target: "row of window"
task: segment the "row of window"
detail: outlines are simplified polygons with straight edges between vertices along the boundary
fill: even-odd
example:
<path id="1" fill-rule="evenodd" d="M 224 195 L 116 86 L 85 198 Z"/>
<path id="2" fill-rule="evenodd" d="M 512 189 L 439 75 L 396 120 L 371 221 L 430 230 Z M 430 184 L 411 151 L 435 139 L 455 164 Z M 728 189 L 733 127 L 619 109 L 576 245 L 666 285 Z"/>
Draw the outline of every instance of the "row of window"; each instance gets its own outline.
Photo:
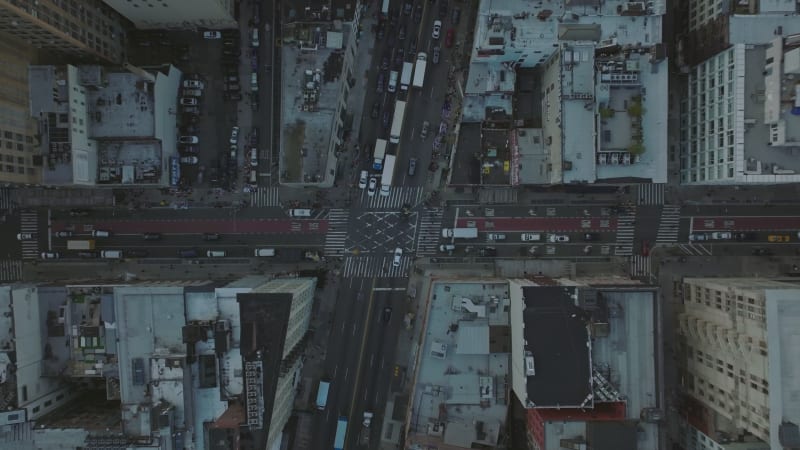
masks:
<path id="1" fill-rule="evenodd" d="M 725 166 L 720 165 L 715 167 L 690 167 L 681 171 L 681 183 L 692 183 L 701 182 L 709 180 L 728 179 L 734 179 L 734 165 L 732 163 Z M 724 175 L 727 171 L 727 176 Z"/>
<path id="2" fill-rule="evenodd" d="M 0 173 L 4 172 L 7 173 L 16 173 L 21 175 L 25 174 L 33 176 L 36 172 L 36 169 L 32 167 L 15 166 L 5 164 L 7 165 L 0 165 Z"/>

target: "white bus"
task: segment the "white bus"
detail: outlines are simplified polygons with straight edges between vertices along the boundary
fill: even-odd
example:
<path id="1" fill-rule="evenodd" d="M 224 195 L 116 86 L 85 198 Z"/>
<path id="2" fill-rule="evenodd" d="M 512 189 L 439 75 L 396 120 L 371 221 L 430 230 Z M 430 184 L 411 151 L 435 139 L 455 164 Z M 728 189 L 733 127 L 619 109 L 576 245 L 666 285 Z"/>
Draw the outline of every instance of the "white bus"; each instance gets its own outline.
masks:
<path id="1" fill-rule="evenodd" d="M 397 100 L 390 135 L 389 142 L 395 144 L 399 143 L 404 117 L 405 110 L 406 106 L 406 102 Z"/>
<path id="2" fill-rule="evenodd" d="M 389 6 L 390 0 L 383 0 L 381 13 L 382 13 L 384 17 L 389 15 L 388 14 L 389 10 Z"/>

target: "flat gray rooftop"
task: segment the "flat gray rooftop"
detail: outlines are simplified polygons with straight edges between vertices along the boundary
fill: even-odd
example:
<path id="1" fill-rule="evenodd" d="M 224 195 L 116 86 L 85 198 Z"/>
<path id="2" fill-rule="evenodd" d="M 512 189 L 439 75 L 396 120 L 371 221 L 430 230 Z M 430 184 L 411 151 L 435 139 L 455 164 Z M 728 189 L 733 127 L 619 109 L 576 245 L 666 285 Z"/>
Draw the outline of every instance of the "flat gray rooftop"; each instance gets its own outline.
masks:
<path id="1" fill-rule="evenodd" d="M 106 87 L 98 90 L 87 89 L 86 93 L 87 107 L 89 118 L 89 136 L 96 139 L 100 139 L 108 137 L 119 138 L 153 137 L 155 132 L 154 119 L 154 102 L 152 89 L 145 90 L 142 78 L 135 74 L 127 72 L 111 72 L 105 74 Z"/>

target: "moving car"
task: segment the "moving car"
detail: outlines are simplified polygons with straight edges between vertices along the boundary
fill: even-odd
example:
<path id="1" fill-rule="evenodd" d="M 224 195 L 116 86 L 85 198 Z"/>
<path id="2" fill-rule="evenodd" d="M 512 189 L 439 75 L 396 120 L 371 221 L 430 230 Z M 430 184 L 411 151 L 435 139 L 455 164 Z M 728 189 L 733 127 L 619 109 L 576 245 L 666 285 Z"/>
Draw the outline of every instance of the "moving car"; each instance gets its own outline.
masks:
<path id="1" fill-rule="evenodd" d="M 415 8 L 413 19 L 415 23 L 420 23 L 421 21 L 423 11 L 423 7 L 421 4 L 417 4 Z"/>
<path id="2" fill-rule="evenodd" d="M 385 307 L 382 316 L 383 322 L 387 323 L 390 321 L 392 313 L 392 308 L 390 307 Z"/>
<path id="3" fill-rule="evenodd" d="M 275 249 L 271 248 L 264 248 L 260 249 L 255 249 L 254 254 L 255 257 L 272 257 L 276 255 Z"/>
<path id="4" fill-rule="evenodd" d="M 452 28 L 448 30 L 447 31 L 444 44 L 446 48 L 448 48 L 452 47 L 454 40 L 454 36 L 455 32 Z"/>
<path id="5" fill-rule="evenodd" d="M 599 240 L 599 234 L 597 233 L 584 233 L 582 237 L 584 241 L 595 241 Z"/>
<path id="6" fill-rule="evenodd" d="M 394 250 L 393 259 L 393 266 L 395 267 L 399 267 L 401 263 L 403 252 L 402 248 L 398 247 Z"/>
<path id="7" fill-rule="evenodd" d="M 521 235 L 521 239 L 523 242 L 536 241 L 541 241 L 541 234 L 537 233 L 522 233 Z"/>
<path id="8" fill-rule="evenodd" d="M 203 35 L 205 39 L 220 39 L 222 38 L 222 34 L 218 31 L 204 31 Z"/>
<path id="9" fill-rule="evenodd" d="M 756 240 L 756 234 L 752 232 L 738 232 L 734 234 L 734 239 L 737 241 L 752 241 Z"/>
<path id="10" fill-rule="evenodd" d="M 441 244 L 439 247 L 439 251 L 442 252 L 451 252 L 455 250 L 455 245 L 451 244 Z"/>
<path id="11" fill-rule="evenodd" d="M 371 118 L 375 119 L 378 118 L 380 110 L 380 102 L 381 101 L 377 100 L 373 103 L 371 113 Z"/>
<path id="12" fill-rule="evenodd" d="M 408 172 L 408 176 L 414 176 L 416 171 L 417 159 L 415 158 L 410 158 L 409 161 Z"/>
<path id="13" fill-rule="evenodd" d="M 232 129 L 230 138 L 229 140 L 230 144 L 236 144 L 238 143 L 239 127 L 235 125 Z"/>
<path id="14" fill-rule="evenodd" d="M 430 122 L 428 121 L 424 121 L 420 132 L 420 138 L 424 140 L 427 136 L 429 131 L 430 126 Z"/>
<path id="15" fill-rule="evenodd" d="M 198 164 L 199 160 L 196 156 L 182 156 L 180 159 L 180 163 L 184 164 L 195 165 L 193 164 Z"/>
<path id="16" fill-rule="evenodd" d="M 60 254 L 56 252 L 42 252 L 40 256 L 41 256 L 41 259 L 56 259 L 60 258 Z"/>
<path id="17" fill-rule="evenodd" d="M 507 236 L 503 233 L 487 233 L 486 237 L 488 241 L 494 241 L 505 240 Z"/>
<path id="18" fill-rule="evenodd" d="M 56 237 L 69 237 L 73 236 L 73 233 L 70 231 L 57 231 L 59 232 L 55 232 L 54 235 Z"/>
<path id="19" fill-rule="evenodd" d="M 359 179 L 358 185 L 359 189 L 364 189 L 367 187 L 368 179 L 368 173 L 366 170 L 362 170 L 360 174 Z"/>
<path id="20" fill-rule="evenodd" d="M 180 136 L 179 139 L 179 143 L 182 144 L 195 144 L 199 143 L 199 138 L 196 136 Z"/>
<path id="21" fill-rule="evenodd" d="M 220 234 L 218 233 L 205 233 L 202 238 L 206 241 L 216 241 L 220 239 Z"/>
<path id="22" fill-rule="evenodd" d="M 220 257 L 224 257 L 226 256 L 226 252 L 222 250 L 211 250 L 207 251 L 206 256 L 209 258 Z"/>
<path id="23" fill-rule="evenodd" d="M 769 235 L 768 237 L 768 241 L 777 243 L 784 242 L 789 242 L 790 240 L 790 236 L 788 235 Z"/>
<path id="24" fill-rule="evenodd" d="M 144 233 L 143 236 L 144 240 L 161 240 L 162 236 L 161 233 Z"/>
<path id="25" fill-rule="evenodd" d="M 185 89 L 183 90 L 183 94 L 184 96 L 193 97 L 201 97 L 202 95 L 202 91 L 198 89 Z"/>
<path id="26" fill-rule="evenodd" d="M 566 235 L 552 234 L 550 235 L 549 236 L 549 242 L 554 243 L 561 243 L 568 242 L 570 241 L 569 236 Z"/>
<path id="27" fill-rule="evenodd" d="M 438 64 L 440 59 L 440 53 L 441 49 L 438 45 L 433 48 L 433 55 L 432 60 L 434 64 Z"/>
<path id="28" fill-rule="evenodd" d="M 458 24 L 460 20 L 461 10 L 459 7 L 455 7 L 452 12 L 451 19 L 451 20 L 454 25 Z"/>
<path id="29" fill-rule="evenodd" d="M 442 23 L 440 20 L 436 20 L 433 25 L 432 36 L 433 39 L 439 39 L 442 25 Z"/>
<path id="30" fill-rule="evenodd" d="M 85 209 L 73 209 L 68 213 L 73 217 L 79 217 L 88 216 L 90 213 L 90 211 Z"/>
<path id="31" fill-rule="evenodd" d="M 377 187 L 377 180 L 374 176 L 369 179 L 368 186 L 368 196 L 372 197 L 373 196 L 375 195 Z"/>
<path id="32" fill-rule="evenodd" d="M 711 239 L 716 240 L 728 240 L 732 239 L 732 233 L 730 232 L 712 232 L 711 235 Z"/>
<path id="33" fill-rule="evenodd" d="M 691 233 L 689 236 L 689 240 L 693 242 L 700 241 L 704 241 L 708 240 L 708 235 L 705 233 Z"/>
<path id="34" fill-rule="evenodd" d="M 94 230 L 91 232 L 91 236 L 96 238 L 101 237 L 103 238 L 110 237 L 112 233 L 110 231 L 104 230 Z"/>
<path id="35" fill-rule="evenodd" d="M 184 106 L 194 106 L 198 105 L 198 101 L 197 98 L 187 97 L 182 97 L 180 101 L 180 104 Z"/>
<path id="36" fill-rule="evenodd" d="M 486 247 L 479 249 L 479 256 L 484 257 L 493 257 L 497 255 L 497 249 L 494 247 Z"/>

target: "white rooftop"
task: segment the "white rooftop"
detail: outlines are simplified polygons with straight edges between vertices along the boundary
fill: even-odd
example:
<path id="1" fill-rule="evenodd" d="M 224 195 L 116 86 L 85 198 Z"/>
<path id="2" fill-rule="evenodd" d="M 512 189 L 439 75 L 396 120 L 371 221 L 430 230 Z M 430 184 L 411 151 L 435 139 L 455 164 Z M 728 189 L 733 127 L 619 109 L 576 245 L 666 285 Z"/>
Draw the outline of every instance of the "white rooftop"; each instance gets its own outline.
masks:
<path id="1" fill-rule="evenodd" d="M 766 291 L 765 307 L 766 311 L 768 358 L 769 364 L 770 442 L 771 448 L 782 448 L 779 438 L 779 427 L 782 422 L 800 423 L 800 404 L 797 400 L 800 396 L 800 363 L 797 358 L 797 350 L 800 346 L 800 303 L 798 299 L 799 291 L 795 289 L 776 289 Z"/>

